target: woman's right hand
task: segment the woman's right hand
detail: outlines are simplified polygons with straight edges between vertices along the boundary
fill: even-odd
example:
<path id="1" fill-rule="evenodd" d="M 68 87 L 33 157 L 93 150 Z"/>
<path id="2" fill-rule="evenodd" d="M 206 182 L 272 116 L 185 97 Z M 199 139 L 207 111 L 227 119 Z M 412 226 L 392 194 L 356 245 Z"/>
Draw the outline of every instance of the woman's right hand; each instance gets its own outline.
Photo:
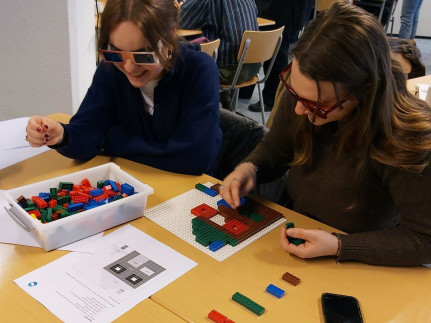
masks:
<path id="1" fill-rule="evenodd" d="M 240 206 L 240 198 L 247 195 L 255 186 L 256 182 L 256 166 L 251 163 L 247 162 L 239 165 L 224 179 L 222 186 L 220 189 L 220 194 L 227 203 L 234 209 Z"/>
<path id="2" fill-rule="evenodd" d="M 29 142 L 32 147 L 40 147 L 46 145 L 54 145 L 59 143 L 63 140 L 64 132 L 64 128 L 59 122 L 54 120 L 47 117 L 34 116 L 29 119 L 28 124 L 26 130 L 27 134 L 27 138 Z"/>

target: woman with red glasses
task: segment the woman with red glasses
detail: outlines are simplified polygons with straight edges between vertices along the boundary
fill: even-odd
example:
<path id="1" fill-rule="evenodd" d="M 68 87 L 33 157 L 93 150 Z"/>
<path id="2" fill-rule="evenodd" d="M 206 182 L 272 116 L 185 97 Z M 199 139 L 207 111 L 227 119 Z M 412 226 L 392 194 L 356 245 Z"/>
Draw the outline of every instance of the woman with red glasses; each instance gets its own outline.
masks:
<path id="1" fill-rule="evenodd" d="M 292 62 L 281 75 L 282 80 L 277 95 L 278 108 L 270 131 L 252 153 L 225 178 L 221 194 L 230 205 L 238 208 L 240 197 L 250 193 L 257 182 L 268 182 L 279 177 L 289 169 L 287 177 L 287 190 L 294 210 L 345 232 L 347 234 L 335 234 L 315 228 L 290 228 L 281 230 L 281 245 L 287 252 L 302 258 L 325 256 L 336 256 L 338 261 L 358 261 L 374 265 L 413 266 L 431 262 L 431 108 L 424 102 L 414 97 L 407 91 L 401 66 L 391 57 L 384 31 L 375 18 L 361 9 L 349 4 L 337 3 L 321 14 L 307 26 L 294 49 Z M 306 240 L 301 244 L 290 243 L 288 237 Z"/>
<path id="2" fill-rule="evenodd" d="M 183 47 L 176 36 L 178 12 L 172 0 L 108 0 L 102 16 L 98 46 L 104 59 L 98 66 L 91 85 L 78 111 L 71 119 L 69 124 L 61 124 L 48 118 L 36 116 L 29 120 L 27 134 L 30 144 L 35 147 L 48 145 L 67 157 L 84 160 L 90 159 L 100 153 L 129 159 L 168 171 L 190 174 L 212 173 L 222 136 L 219 126 L 219 83 L 217 66 L 209 55 Z"/>

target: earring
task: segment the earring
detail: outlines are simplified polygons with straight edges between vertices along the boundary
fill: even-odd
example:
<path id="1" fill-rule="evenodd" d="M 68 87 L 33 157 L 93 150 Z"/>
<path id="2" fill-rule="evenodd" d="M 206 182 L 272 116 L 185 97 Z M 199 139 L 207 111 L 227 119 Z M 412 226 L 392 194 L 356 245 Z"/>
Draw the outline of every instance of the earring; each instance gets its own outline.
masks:
<path id="1" fill-rule="evenodd" d="M 168 60 L 171 60 L 173 51 L 170 49 L 169 48 L 168 53 L 166 57 Z"/>

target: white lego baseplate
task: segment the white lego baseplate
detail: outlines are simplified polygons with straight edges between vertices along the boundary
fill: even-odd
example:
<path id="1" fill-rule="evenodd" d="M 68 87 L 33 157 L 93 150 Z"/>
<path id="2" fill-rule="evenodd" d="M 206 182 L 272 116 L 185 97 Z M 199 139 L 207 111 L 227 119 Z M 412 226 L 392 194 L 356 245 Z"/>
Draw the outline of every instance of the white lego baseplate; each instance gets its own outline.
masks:
<path id="1" fill-rule="evenodd" d="M 217 260 L 221 262 L 272 230 L 287 221 L 283 218 L 278 220 L 237 245 L 233 247 L 230 245 L 226 245 L 220 249 L 214 252 L 195 241 L 195 236 L 192 232 L 192 220 L 196 216 L 190 213 L 192 209 L 204 203 L 216 209 L 217 209 L 217 201 L 223 198 L 219 195 L 212 197 L 197 189 L 193 189 L 182 194 L 167 201 L 157 205 L 145 211 L 145 217 L 156 223 Z M 223 217 L 216 215 L 211 220 L 222 226 Z M 210 187 L 212 183 L 206 183 L 205 186 Z M 279 242 L 274 241 L 275 244 Z"/>

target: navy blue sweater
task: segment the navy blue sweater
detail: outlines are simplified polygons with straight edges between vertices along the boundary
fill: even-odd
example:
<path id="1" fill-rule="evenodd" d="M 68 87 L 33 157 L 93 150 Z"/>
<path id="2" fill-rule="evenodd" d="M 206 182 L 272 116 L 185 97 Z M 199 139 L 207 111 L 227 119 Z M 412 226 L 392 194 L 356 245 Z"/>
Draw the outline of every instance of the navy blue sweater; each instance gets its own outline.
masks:
<path id="1" fill-rule="evenodd" d="M 64 156 L 76 159 L 87 160 L 101 153 L 128 159 L 164 170 L 188 174 L 212 173 L 221 142 L 222 134 L 219 125 L 219 86 L 218 71 L 215 63 L 209 55 L 181 47 L 181 52 L 174 63 L 173 68 L 162 77 L 154 91 L 154 112 L 152 116 L 145 111 L 143 97 L 139 89 L 132 86 L 125 75 L 114 66 L 103 62 L 98 66 L 91 85 L 78 111 L 71 119 L 69 124 L 64 124 L 65 138 L 61 144 L 53 147 Z"/>

